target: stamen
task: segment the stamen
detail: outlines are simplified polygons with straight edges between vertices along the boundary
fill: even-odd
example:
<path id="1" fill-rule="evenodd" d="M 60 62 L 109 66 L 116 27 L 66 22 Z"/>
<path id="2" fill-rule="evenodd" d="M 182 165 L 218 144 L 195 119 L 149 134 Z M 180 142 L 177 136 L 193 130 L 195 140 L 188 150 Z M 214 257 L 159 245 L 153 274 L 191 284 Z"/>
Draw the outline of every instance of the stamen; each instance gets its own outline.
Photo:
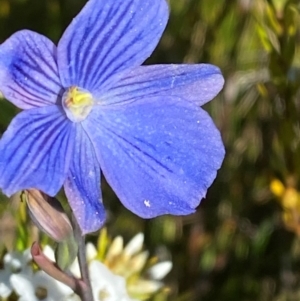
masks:
<path id="1" fill-rule="evenodd" d="M 62 105 L 65 111 L 67 116 L 71 121 L 76 122 L 80 122 L 87 118 L 87 117 L 91 111 L 94 104 L 94 100 L 93 99 L 92 94 L 87 91 L 76 86 L 71 86 L 70 88 L 65 91 L 62 97 Z"/>

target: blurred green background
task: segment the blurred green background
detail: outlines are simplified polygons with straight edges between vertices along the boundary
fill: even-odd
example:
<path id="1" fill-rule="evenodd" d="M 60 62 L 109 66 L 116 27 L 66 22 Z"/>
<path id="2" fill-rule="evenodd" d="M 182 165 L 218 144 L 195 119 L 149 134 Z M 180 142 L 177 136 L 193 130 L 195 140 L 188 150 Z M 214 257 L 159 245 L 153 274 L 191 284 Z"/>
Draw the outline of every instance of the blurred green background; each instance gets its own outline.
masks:
<path id="1" fill-rule="evenodd" d="M 139 231 L 145 232 L 147 248 L 162 259 L 172 259 L 174 267 L 166 281 L 170 288 L 169 300 L 183 301 L 238 300 L 300 300 L 300 112 L 300 1 L 283 0 L 170 0 L 171 12 L 168 26 L 158 47 L 147 63 L 194 63 L 203 62 L 215 64 L 221 68 L 226 81 L 225 87 L 218 97 L 205 106 L 212 116 L 222 133 L 227 152 L 225 160 L 216 180 L 194 215 L 182 217 L 165 216 L 145 221 L 135 216 L 122 207 L 109 187 L 103 182 L 104 199 L 108 212 L 108 231 L 113 236 L 120 234 L 127 240 Z M 0 0 L 0 43 L 16 31 L 26 28 L 42 33 L 57 42 L 63 31 L 84 4 L 85 0 Z M 18 226 L 19 216 L 15 213 L 18 200 L 10 201 L 1 196 L 4 201 L 0 203 L 0 238 L 3 248 L 14 248 L 18 236 L 31 235 L 30 231 Z M 0 133 L 4 131 L 17 110 L 4 99 L 0 99 Z M 166 300 L 163 295 L 155 300 Z"/>

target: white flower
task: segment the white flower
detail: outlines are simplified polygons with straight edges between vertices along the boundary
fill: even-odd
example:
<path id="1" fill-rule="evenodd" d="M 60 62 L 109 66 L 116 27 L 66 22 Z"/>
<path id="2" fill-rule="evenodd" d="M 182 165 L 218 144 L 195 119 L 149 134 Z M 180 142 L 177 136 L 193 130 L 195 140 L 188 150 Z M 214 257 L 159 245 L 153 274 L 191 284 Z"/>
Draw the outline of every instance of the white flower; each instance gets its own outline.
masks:
<path id="1" fill-rule="evenodd" d="M 9 297 L 9 296 L 12 292 L 12 288 L 10 284 L 9 279 L 11 274 L 10 272 L 5 270 L 1 270 L 0 273 L 0 299 L 5 299 Z"/>
<path id="2" fill-rule="evenodd" d="M 29 250 L 30 249 L 26 250 L 22 253 L 18 252 L 15 252 L 7 253 L 4 257 L 3 261 L 4 265 L 4 269 L 0 270 L 0 297 L 4 299 L 8 298 L 10 294 L 11 294 L 13 289 L 10 282 L 10 278 L 13 273 L 21 273 L 30 275 L 32 274 L 32 270 L 30 266 L 27 264 L 29 263 L 31 259 L 31 255 Z"/>
<path id="3" fill-rule="evenodd" d="M 95 301 L 134 301 L 128 296 L 125 278 L 114 274 L 103 264 L 99 261 L 95 259 L 97 255 L 97 251 L 94 245 L 90 243 L 87 243 L 86 248 L 86 253 L 93 294 Z M 56 280 L 51 279 L 51 284 L 47 282 L 47 286 L 48 287 L 42 286 L 38 289 L 41 290 L 42 287 L 47 293 L 47 298 L 39 300 L 47 301 L 60 301 L 62 296 L 56 295 L 54 297 L 55 290 L 57 293 L 57 288 L 53 288 L 58 284 L 52 282 Z M 26 299 L 20 297 L 19 301 L 35 301 L 39 299 L 33 296 L 38 288 L 37 280 L 42 284 L 47 281 L 37 279 L 38 273 L 36 274 L 35 284 L 31 285 L 31 289 L 27 288 L 27 295 Z M 80 278 L 80 271 L 77 257 L 70 269 L 73 275 Z M 42 251 L 50 260 L 54 261 L 54 252 L 51 247 L 45 246 Z M 136 248 L 134 241 L 133 244 L 127 248 L 129 257 L 132 252 L 139 251 L 141 247 Z M 74 295 L 65 296 L 64 301 L 71 301 L 80 299 Z M 22 280 L 28 288 L 29 284 L 24 282 L 24 278 Z M 46 276 L 50 278 L 47 274 Z"/>
<path id="4" fill-rule="evenodd" d="M 103 264 L 97 260 L 93 260 L 89 266 L 90 276 L 93 293 L 94 299 L 96 301 L 134 301 L 128 295 L 126 287 L 126 283 L 124 278 L 120 276 L 114 274 Z"/>
<path id="5" fill-rule="evenodd" d="M 54 262 L 55 262 L 55 255 L 54 251 L 49 245 L 45 245 L 45 247 L 43 249 L 43 254 L 49 259 Z"/>
<path id="6" fill-rule="evenodd" d="M 15 292 L 20 296 L 19 301 L 55 301 L 68 300 L 68 296 L 72 296 L 73 292 L 69 287 L 58 281 L 53 278 L 42 271 L 38 271 L 32 275 L 18 274 L 13 274 L 10 279 L 11 284 Z"/>
<path id="7" fill-rule="evenodd" d="M 125 256 L 130 257 L 131 257 L 141 251 L 143 246 L 144 240 L 144 234 L 142 233 L 138 233 L 128 242 L 123 251 Z"/>
<path id="8" fill-rule="evenodd" d="M 130 283 L 129 287 L 128 285 L 128 290 L 132 295 L 137 296 L 150 295 L 155 293 L 156 292 L 164 286 L 164 283 L 158 280 L 161 280 L 171 271 L 172 267 L 172 262 L 168 261 L 163 261 L 165 262 L 160 262 L 150 267 L 146 272 L 147 279 L 142 278 L 138 279 L 134 282 Z"/>
<path id="9" fill-rule="evenodd" d="M 157 292 L 164 287 L 164 283 L 161 280 L 169 273 L 172 268 L 172 261 L 157 262 L 158 258 L 149 258 L 149 251 L 142 251 L 143 247 L 144 237 L 144 233 L 137 233 L 128 243 L 124 248 L 123 238 L 119 236 L 114 239 L 108 249 L 103 263 L 114 273 L 123 277 L 127 280 L 127 289 L 130 295 L 138 298 L 139 299 L 146 299 Z"/>
<path id="10" fill-rule="evenodd" d="M 151 279 L 157 280 L 161 280 L 162 279 L 171 271 L 172 267 L 172 262 L 168 261 L 163 261 L 165 262 L 160 262 L 154 265 L 150 268 L 147 271 L 147 273 Z"/>

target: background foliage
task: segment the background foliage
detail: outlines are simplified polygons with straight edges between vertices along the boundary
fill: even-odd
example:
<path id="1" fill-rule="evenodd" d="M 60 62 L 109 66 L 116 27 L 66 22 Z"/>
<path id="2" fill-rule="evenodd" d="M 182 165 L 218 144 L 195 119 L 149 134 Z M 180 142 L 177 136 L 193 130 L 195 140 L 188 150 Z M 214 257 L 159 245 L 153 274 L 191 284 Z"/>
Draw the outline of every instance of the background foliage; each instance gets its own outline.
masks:
<path id="1" fill-rule="evenodd" d="M 178 301 L 219 300 L 300 300 L 300 122 L 300 2 L 292 0 L 170 0 L 171 14 L 168 26 L 158 48 L 147 63 L 187 63 L 208 62 L 219 66 L 223 72 L 226 82 L 225 88 L 216 99 L 206 106 L 221 131 L 227 151 L 225 162 L 207 196 L 194 215 L 183 217 L 166 216 L 146 221 L 138 218 L 123 208 L 107 185 L 103 183 L 105 202 L 108 212 L 108 229 L 112 236 L 121 234 L 128 239 L 139 231 L 145 232 L 147 247 L 160 258 L 173 260 L 174 268 L 167 280 L 170 290 L 169 299 Z M 63 31 L 84 4 L 85 0 L 0 0 L 0 43 L 15 31 L 26 28 L 42 33 L 57 42 Z M 22 241 L 28 241 L 29 235 L 33 240 L 37 235 L 18 207 L 20 199 L 9 201 L 1 195 L 0 249 L 22 248 Z M 0 132 L 2 133 L 17 110 L 4 99 L 0 100 Z M 156 300 L 165 300 L 164 296 L 156 296 Z"/>

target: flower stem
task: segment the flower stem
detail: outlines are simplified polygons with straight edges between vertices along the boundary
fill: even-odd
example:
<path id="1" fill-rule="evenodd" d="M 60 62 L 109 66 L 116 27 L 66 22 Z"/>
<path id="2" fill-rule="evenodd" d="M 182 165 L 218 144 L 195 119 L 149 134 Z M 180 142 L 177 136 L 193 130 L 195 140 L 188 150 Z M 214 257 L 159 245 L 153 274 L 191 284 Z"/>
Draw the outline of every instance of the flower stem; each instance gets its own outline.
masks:
<path id="1" fill-rule="evenodd" d="M 75 216 L 73 219 L 75 231 L 75 239 L 77 240 L 78 246 L 78 260 L 81 274 L 81 278 L 85 285 L 82 289 L 80 296 L 81 296 L 82 300 L 83 301 L 93 301 L 92 287 L 91 286 L 88 269 L 88 265 L 86 257 L 85 235 L 82 235 L 81 230 L 75 218 Z"/>

